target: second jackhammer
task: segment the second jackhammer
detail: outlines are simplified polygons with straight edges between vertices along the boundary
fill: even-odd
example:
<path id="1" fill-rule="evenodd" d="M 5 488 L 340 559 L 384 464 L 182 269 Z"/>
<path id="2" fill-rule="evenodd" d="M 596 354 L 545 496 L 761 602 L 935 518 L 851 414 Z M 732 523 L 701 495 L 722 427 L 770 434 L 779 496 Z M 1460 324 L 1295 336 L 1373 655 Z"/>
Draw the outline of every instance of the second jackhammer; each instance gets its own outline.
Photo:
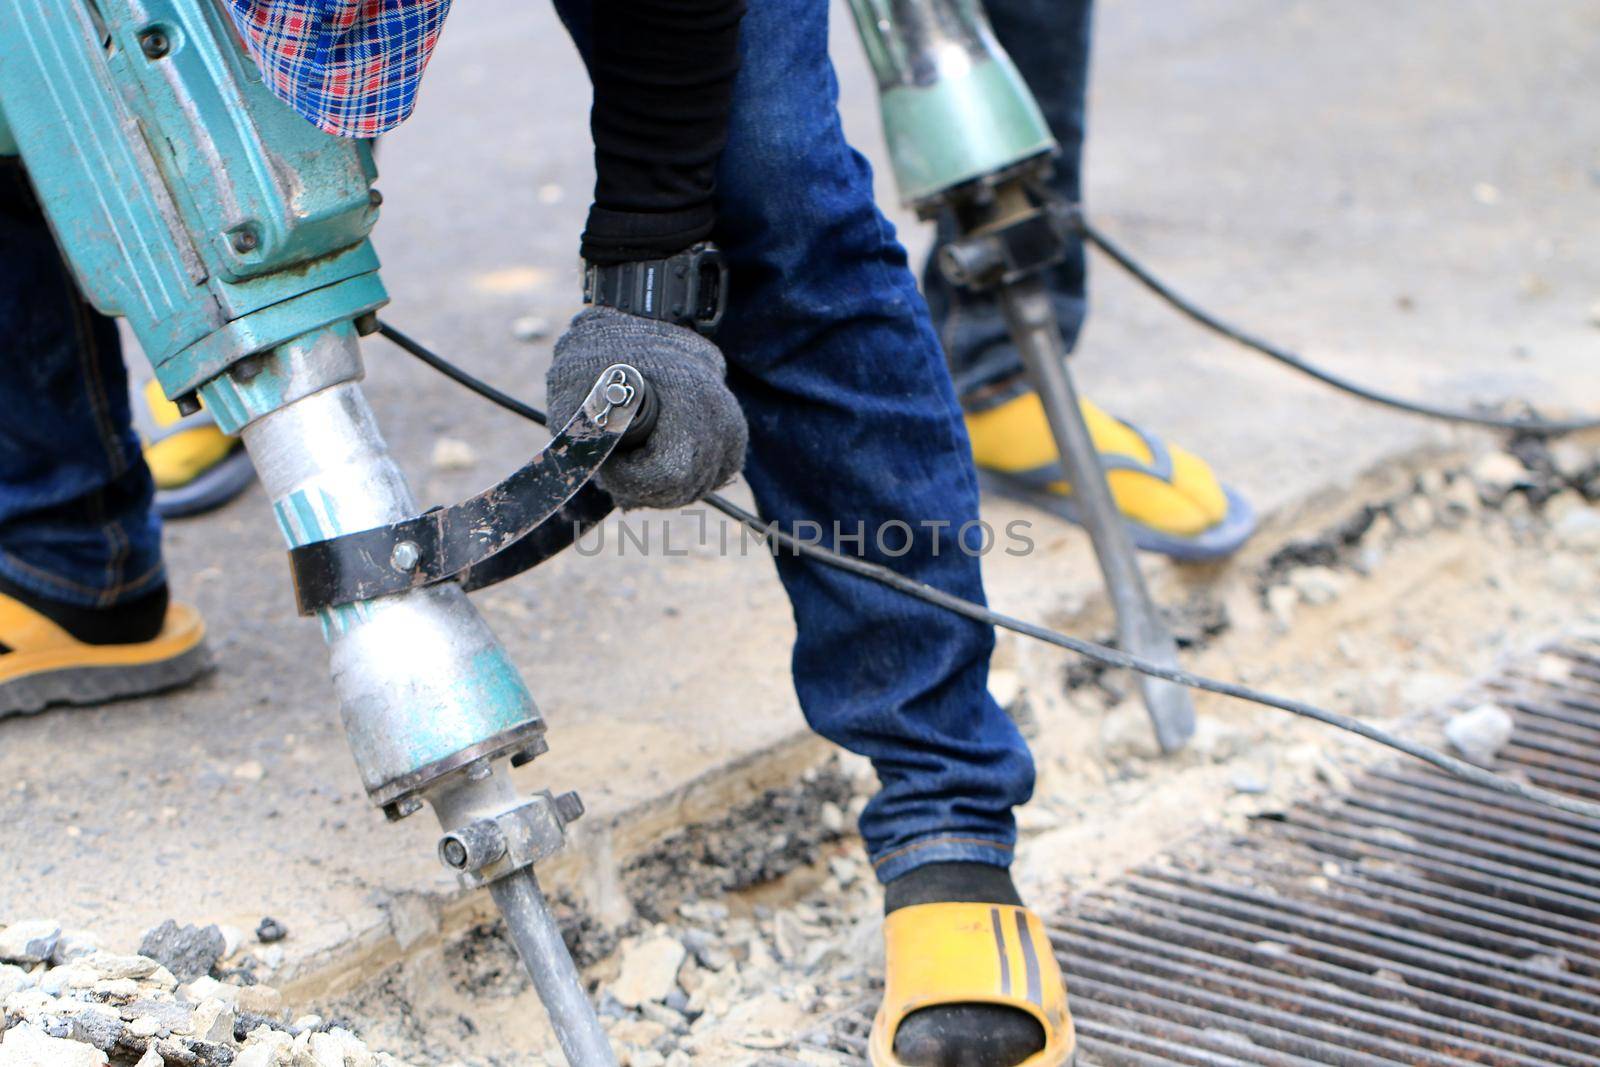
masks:
<path id="1" fill-rule="evenodd" d="M 901 198 L 924 218 L 953 217 L 958 236 L 939 251 L 939 268 L 954 286 L 994 293 L 1031 384 L 1040 398 L 1117 616 L 1118 646 L 1139 657 L 1165 666 L 1177 666 L 1176 644 L 1147 589 L 1132 542 L 1114 500 L 1067 366 L 1067 349 L 1042 276 L 1065 259 L 1071 238 L 1070 206 L 1053 201 L 1044 183 L 1057 147 L 1036 102 L 994 34 L 978 0 L 851 0 L 856 22 L 878 84 L 885 136 Z M 1193 703 L 1183 686 L 1141 674 L 1141 693 L 1163 752 L 1180 750 L 1196 731 Z"/>

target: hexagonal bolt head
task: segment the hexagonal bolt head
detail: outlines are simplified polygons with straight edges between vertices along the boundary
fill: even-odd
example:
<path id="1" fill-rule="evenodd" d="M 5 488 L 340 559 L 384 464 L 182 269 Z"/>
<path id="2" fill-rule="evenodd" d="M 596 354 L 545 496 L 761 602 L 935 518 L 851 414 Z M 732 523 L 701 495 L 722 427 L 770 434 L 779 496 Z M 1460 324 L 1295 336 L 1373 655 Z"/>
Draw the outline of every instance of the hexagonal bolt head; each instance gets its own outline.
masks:
<path id="1" fill-rule="evenodd" d="M 171 52 L 171 40 L 162 29 L 151 29 L 146 31 L 139 36 L 140 48 L 145 57 L 151 60 L 157 60 L 163 58 Z"/>
<path id="2" fill-rule="evenodd" d="M 402 572 L 409 572 L 415 569 L 420 562 L 421 555 L 419 546 L 410 541 L 401 541 L 394 546 L 391 555 L 391 566 L 395 569 Z"/>
<path id="3" fill-rule="evenodd" d="M 563 824 L 574 822 L 585 813 L 585 807 L 577 792 L 568 791 L 555 797 L 554 802 L 557 815 Z"/>
<path id="4" fill-rule="evenodd" d="M 501 858 L 506 852 L 508 846 L 501 828 L 491 820 L 484 818 L 443 836 L 438 847 L 438 855 L 443 865 L 458 871 L 476 871 Z"/>

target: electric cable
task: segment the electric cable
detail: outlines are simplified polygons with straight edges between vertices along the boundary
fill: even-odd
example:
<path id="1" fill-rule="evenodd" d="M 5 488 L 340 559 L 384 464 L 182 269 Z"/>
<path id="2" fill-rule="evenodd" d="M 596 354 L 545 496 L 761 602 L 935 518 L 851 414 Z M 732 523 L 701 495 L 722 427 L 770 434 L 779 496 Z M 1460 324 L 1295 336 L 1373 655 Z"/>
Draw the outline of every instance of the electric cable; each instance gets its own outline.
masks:
<path id="1" fill-rule="evenodd" d="M 1199 325 L 1343 392 L 1400 411 L 1446 421 L 1546 436 L 1554 436 L 1600 428 L 1600 418 L 1547 419 L 1536 416 L 1503 416 L 1438 405 L 1394 395 L 1341 376 L 1288 349 L 1268 341 L 1220 319 L 1173 289 L 1085 218 L 1078 214 L 1071 224 L 1087 243 L 1098 249 L 1161 300 Z"/>
<path id="2" fill-rule="evenodd" d="M 701 499 L 712 508 L 791 551 L 874 582 L 981 623 L 1005 629 L 1075 653 L 1107 667 L 1131 670 L 1193 688 L 1280 710 L 1344 730 L 1423 761 L 1458 778 L 1502 794 L 1536 802 L 1583 818 L 1600 821 L 1600 805 L 1552 790 L 1511 780 L 1425 745 L 1398 736 L 1362 720 L 1295 699 L 1171 667 L 1013 617 L 907 577 L 882 564 L 850 556 L 793 536 L 714 492 Z M 384 322 L 379 322 L 380 335 L 478 395 L 537 424 L 549 427 L 545 413 L 487 384 Z"/>

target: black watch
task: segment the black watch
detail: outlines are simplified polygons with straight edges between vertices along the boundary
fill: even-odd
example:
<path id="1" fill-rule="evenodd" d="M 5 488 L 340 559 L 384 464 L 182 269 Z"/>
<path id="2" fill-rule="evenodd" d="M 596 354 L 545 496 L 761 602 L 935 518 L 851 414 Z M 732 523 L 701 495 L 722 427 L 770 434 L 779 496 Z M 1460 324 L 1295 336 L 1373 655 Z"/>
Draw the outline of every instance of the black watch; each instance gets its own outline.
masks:
<path id="1" fill-rule="evenodd" d="M 707 336 L 715 331 L 725 313 L 728 272 L 719 249 L 712 242 L 701 242 L 671 257 L 609 265 L 586 263 L 584 281 L 584 303 L 609 308 L 689 327 Z"/>

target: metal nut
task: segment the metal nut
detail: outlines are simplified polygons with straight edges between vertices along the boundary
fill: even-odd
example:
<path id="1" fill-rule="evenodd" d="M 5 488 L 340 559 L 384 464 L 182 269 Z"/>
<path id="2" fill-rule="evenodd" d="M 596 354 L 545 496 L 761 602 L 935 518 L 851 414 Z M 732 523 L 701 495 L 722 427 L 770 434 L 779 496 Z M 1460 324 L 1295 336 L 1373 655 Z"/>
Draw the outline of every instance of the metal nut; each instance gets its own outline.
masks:
<path id="1" fill-rule="evenodd" d="M 165 32 L 159 29 L 151 29 L 140 35 L 139 42 L 142 53 L 150 60 L 157 60 L 163 58 L 171 52 L 171 41 Z"/>
<path id="2" fill-rule="evenodd" d="M 410 541 L 402 541 L 394 546 L 391 555 L 391 566 L 395 569 L 402 572 L 411 572 L 420 564 L 421 554 L 419 546 Z"/>
<path id="3" fill-rule="evenodd" d="M 230 239 L 231 247 L 240 254 L 247 254 L 256 250 L 260 244 L 260 236 L 253 226 L 244 226 L 232 231 Z"/>
<path id="4" fill-rule="evenodd" d="M 557 814 L 563 824 L 574 822 L 584 814 L 585 808 L 580 796 L 575 792 L 568 791 L 555 797 L 554 802 Z"/>

